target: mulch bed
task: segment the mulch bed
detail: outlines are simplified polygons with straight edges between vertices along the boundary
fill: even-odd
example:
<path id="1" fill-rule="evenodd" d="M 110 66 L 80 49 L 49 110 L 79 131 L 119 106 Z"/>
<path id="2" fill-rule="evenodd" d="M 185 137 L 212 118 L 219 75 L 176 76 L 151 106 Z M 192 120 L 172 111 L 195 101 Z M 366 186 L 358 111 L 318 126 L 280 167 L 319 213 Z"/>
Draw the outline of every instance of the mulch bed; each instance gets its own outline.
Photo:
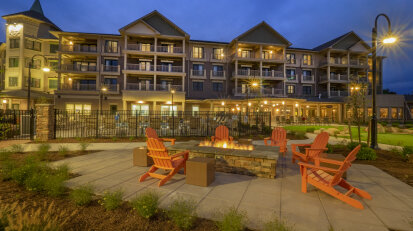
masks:
<path id="1" fill-rule="evenodd" d="M 70 214 L 75 210 L 75 215 L 63 226 L 61 230 L 69 231 L 74 230 L 137 230 L 176 231 L 180 230 L 166 217 L 166 215 L 163 211 L 151 220 L 144 219 L 137 215 L 126 202 L 119 208 L 112 211 L 106 211 L 102 206 L 98 204 L 98 200 L 93 201 L 89 206 L 77 206 L 68 199 L 67 195 L 60 198 L 54 198 L 38 193 L 28 191 L 12 182 L 8 181 L 5 182 L 0 182 L 0 195 L 2 203 L 11 204 L 15 202 L 23 203 L 24 202 L 28 205 L 26 209 L 37 208 L 44 205 L 45 201 L 48 204 L 53 203 L 59 209 L 65 211 Z M 213 221 L 198 218 L 192 230 L 203 231 L 213 231 L 218 230 Z"/>
<path id="2" fill-rule="evenodd" d="M 42 159 L 47 162 L 50 162 L 62 160 L 68 158 L 85 155 L 95 153 L 100 151 L 95 150 L 91 151 L 83 151 L 85 152 L 79 151 L 69 151 L 64 155 L 62 155 L 57 152 L 48 152 L 44 157 L 46 158 Z M 11 156 L 11 158 L 17 160 L 21 160 L 28 156 L 37 156 L 39 155 L 35 152 L 28 152 L 24 153 L 13 153 Z"/>

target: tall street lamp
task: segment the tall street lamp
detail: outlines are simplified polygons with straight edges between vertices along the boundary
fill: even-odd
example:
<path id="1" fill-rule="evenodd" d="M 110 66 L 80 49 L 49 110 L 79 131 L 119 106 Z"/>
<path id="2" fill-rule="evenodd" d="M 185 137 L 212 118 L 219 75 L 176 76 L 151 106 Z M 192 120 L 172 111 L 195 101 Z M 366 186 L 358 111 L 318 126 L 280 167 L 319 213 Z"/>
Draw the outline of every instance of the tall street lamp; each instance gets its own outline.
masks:
<path id="1" fill-rule="evenodd" d="M 376 68 L 377 62 L 376 58 L 377 46 L 377 26 L 379 17 L 381 16 L 385 17 L 388 23 L 388 29 L 386 37 L 382 40 L 383 44 L 388 44 L 395 43 L 397 39 L 392 35 L 391 28 L 391 23 L 389 18 L 385 13 L 384 15 L 383 13 L 376 16 L 374 29 L 373 27 L 372 32 L 372 76 L 373 74 L 372 82 L 373 80 L 372 87 L 373 88 L 372 95 L 372 107 L 371 130 L 371 148 L 377 149 L 378 148 L 377 137 L 377 119 L 376 96 L 376 78 L 377 72 Z"/>
<path id="2" fill-rule="evenodd" d="M 43 57 L 46 64 L 47 62 L 47 60 L 46 56 L 40 54 L 36 54 L 34 55 L 33 55 L 29 64 L 28 79 L 27 81 L 28 85 L 27 102 L 27 110 L 29 110 L 31 109 L 30 105 L 31 95 L 31 69 L 33 68 L 34 58 L 37 57 Z M 43 71 L 46 72 L 50 72 L 50 68 L 45 65 L 45 67 L 43 67 Z"/>
<path id="3" fill-rule="evenodd" d="M 171 89 L 171 102 L 172 118 L 172 134 L 174 138 L 174 131 L 175 127 L 174 118 L 174 103 L 173 99 L 175 92 L 175 90 L 173 89 Z"/>

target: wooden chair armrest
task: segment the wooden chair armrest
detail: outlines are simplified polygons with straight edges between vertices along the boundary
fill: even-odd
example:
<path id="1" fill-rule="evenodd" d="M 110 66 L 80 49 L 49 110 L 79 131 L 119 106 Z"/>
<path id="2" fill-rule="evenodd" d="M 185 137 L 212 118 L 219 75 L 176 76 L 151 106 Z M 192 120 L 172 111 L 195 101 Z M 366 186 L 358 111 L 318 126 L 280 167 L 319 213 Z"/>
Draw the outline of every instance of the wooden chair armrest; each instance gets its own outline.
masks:
<path id="1" fill-rule="evenodd" d="M 161 138 L 162 141 L 167 142 L 171 142 L 171 145 L 174 145 L 176 140 L 177 139 L 171 138 Z"/>
<path id="2" fill-rule="evenodd" d="M 174 159 L 178 157 L 183 156 L 185 160 L 186 159 L 187 161 L 189 153 L 189 152 L 188 150 L 186 151 L 169 156 L 171 157 L 169 158 Z"/>
<path id="3" fill-rule="evenodd" d="M 233 141 L 233 137 L 229 136 L 229 141 L 232 142 Z"/>
<path id="4" fill-rule="evenodd" d="M 326 158 L 318 158 L 320 162 L 328 163 L 336 165 L 342 165 L 343 163 L 343 161 L 334 160 Z"/>
<path id="5" fill-rule="evenodd" d="M 291 144 L 292 151 L 296 151 L 296 147 L 300 147 L 311 146 L 311 144 Z"/>
<path id="6" fill-rule="evenodd" d="M 152 158 L 157 159 L 171 160 L 171 156 L 166 157 L 162 157 L 150 155 L 147 155 Z"/>
<path id="7" fill-rule="evenodd" d="M 268 140 L 272 139 L 270 138 L 272 137 L 267 137 L 265 138 L 264 139 L 264 143 L 267 147 L 268 145 Z"/>
<path id="8" fill-rule="evenodd" d="M 339 172 L 339 170 L 326 167 L 318 166 L 317 166 L 310 164 L 302 162 L 297 163 L 301 166 L 306 167 L 304 168 L 309 168 L 318 170 L 322 170 L 328 172 L 335 173 Z"/>
<path id="9" fill-rule="evenodd" d="M 305 150 L 314 151 L 326 151 L 329 149 L 327 148 L 305 148 Z"/>

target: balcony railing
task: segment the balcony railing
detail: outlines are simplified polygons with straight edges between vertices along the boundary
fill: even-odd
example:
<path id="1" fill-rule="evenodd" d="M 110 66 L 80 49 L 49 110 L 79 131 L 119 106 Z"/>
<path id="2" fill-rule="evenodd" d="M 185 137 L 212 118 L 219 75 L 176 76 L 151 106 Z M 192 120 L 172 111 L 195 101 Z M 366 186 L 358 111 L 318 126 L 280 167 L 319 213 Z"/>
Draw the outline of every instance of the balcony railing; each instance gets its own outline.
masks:
<path id="1" fill-rule="evenodd" d="M 298 82 L 298 78 L 297 75 L 287 75 L 286 78 L 287 81 L 290 82 Z"/>
<path id="2" fill-rule="evenodd" d="M 348 76 L 346 75 L 340 74 L 336 74 L 334 75 L 330 75 L 330 81 L 348 81 Z M 320 77 L 321 82 L 322 81 L 326 81 L 328 80 L 328 76 L 326 75 L 324 75 Z"/>
<path id="3" fill-rule="evenodd" d="M 183 48 L 181 47 L 175 47 L 161 46 L 157 46 L 157 52 L 170 53 L 177 53 L 179 54 L 183 53 Z"/>
<path id="4" fill-rule="evenodd" d="M 141 43 L 137 44 L 128 44 L 127 46 L 127 50 L 137 51 L 148 52 L 153 52 L 154 50 L 154 46 L 152 45 L 139 44 Z"/>
<path id="5" fill-rule="evenodd" d="M 314 82 L 314 76 L 312 76 L 302 75 L 301 83 L 302 81 L 303 83 L 306 82 Z"/>
<path id="6" fill-rule="evenodd" d="M 301 61 L 301 65 L 306 66 L 310 66 L 314 65 L 314 61 L 312 60 L 306 60 L 302 59 Z"/>
<path id="7" fill-rule="evenodd" d="M 255 54 L 256 53 L 252 51 L 250 52 L 241 53 L 243 52 L 237 52 L 237 57 L 243 59 L 254 59 L 256 58 Z"/>
<path id="8" fill-rule="evenodd" d="M 148 84 L 140 82 L 141 83 L 127 83 L 126 86 L 126 90 L 130 90 L 145 91 L 153 91 L 154 89 L 154 85 L 152 84 Z"/>
<path id="9" fill-rule="evenodd" d="M 194 54 L 191 50 L 191 56 L 189 56 L 193 59 L 205 59 L 206 57 L 206 53 L 204 52 L 201 54 L 197 53 L 199 54 Z"/>
<path id="10" fill-rule="evenodd" d="M 71 84 L 62 84 L 61 86 L 61 90 L 65 90 L 80 91 L 96 91 L 96 84 L 82 84 L 79 82 L 75 82 Z"/>
<path id="11" fill-rule="evenodd" d="M 182 85 L 178 85 L 166 84 L 167 85 L 163 84 L 157 84 L 156 87 L 156 91 L 171 91 L 172 89 L 176 91 L 183 91 Z"/>
<path id="12" fill-rule="evenodd" d="M 115 73 L 119 72 L 120 68 L 119 64 L 118 66 L 106 65 L 102 65 L 102 72 L 106 72 Z"/>
<path id="13" fill-rule="evenodd" d="M 351 59 L 350 61 L 350 65 L 353 66 L 361 66 L 366 67 L 367 65 L 367 63 L 365 59 Z"/>
<path id="14" fill-rule="evenodd" d="M 183 72 L 183 67 L 181 66 L 175 66 L 161 65 L 157 65 L 156 67 L 156 71 L 165 72 L 174 72 L 178 73 L 179 72 Z"/>
<path id="15" fill-rule="evenodd" d="M 65 71 L 82 72 L 95 72 L 97 71 L 97 67 L 95 66 L 86 65 L 70 64 L 62 64 L 61 67 L 61 71 Z"/>
<path id="16" fill-rule="evenodd" d="M 269 87 L 265 87 L 264 89 L 263 87 L 263 91 L 264 95 L 269 96 L 282 96 L 284 93 L 283 89 L 276 88 L 272 87 L 273 88 Z"/>
<path id="17" fill-rule="evenodd" d="M 201 77 L 206 78 L 206 74 L 205 70 L 195 70 L 191 69 L 191 77 Z"/>
<path id="18" fill-rule="evenodd" d="M 222 52 L 222 54 L 211 54 L 211 60 L 222 60 L 222 62 L 225 58 L 225 56 Z"/>
<path id="19" fill-rule="evenodd" d="M 268 54 L 264 55 L 263 53 L 262 58 L 262 59 L 267 60 L 283 61 L 286 59 L 284 58 L 283 54 L 280 54 L 274 53 L 272 54 Z"/>
<path id="20" fill-rule="evenodd" d="M 265 71 L 263 69 L 262 74 L 263 77 L 280 78 L 284 78 L 284 72 L 282 71 L 277 71 L 273 70 Z"/>
<path id="21" fill-rule="evenodd" d="M 330 91 L 330 96 L 333 97 L 343 97 L 348 96 L 348 91 L 343 91 L 337 90 L 339 91 Z"/>
<path id="22" fill-rule="evenodd" d="M 138 71 L 154 71 L 154 67 L 153 65 L 147 66 L 149 65 L 133 64 L 127 64 L 126 67 L 127 70 Z"/>
<path id="23" fill-rule="evenodd" d="M 291 60 L 286 60 L 286 64 L 296 64 L 297 62 L 297 60 L 295 59 L 289 59 Z"/>
<path id="24" fill-rule="evenodd" d="M 119 92 L 119 86 L 120 88 L 119 84 L 104 84 L 104 85 L 107 89 L 109 92 Z"/>
<path id="25" fill-rule="evenodd" d="M 243 70 L 239 69 L 237 73 L 237 75 L 242 76 L 260 76 L 260 71 L 258 70 Z"/>
<path id="26" fill-rule="evenodd" d="M 93 53 L 97 53 L 97 45 L 95 46 L 84 46 L 76 44 L 74 45 L 61 45 L 60 50 L 64 52 L 78 52 Z"/>
<path id="27" fill-rule="evenodd" d="M 211 70 L 210 76 L 212 77 L 216 77 L 223 78 L 225 77 L 225 71 L 217 71 Z"/>

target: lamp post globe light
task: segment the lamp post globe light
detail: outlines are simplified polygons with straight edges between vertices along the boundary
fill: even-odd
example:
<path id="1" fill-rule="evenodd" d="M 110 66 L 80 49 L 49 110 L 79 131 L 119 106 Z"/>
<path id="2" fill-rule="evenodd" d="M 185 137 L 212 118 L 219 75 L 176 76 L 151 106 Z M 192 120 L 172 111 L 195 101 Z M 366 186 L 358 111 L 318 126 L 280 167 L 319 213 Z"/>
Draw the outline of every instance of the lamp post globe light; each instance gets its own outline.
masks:
<path id="1" fill-rule="evenodd" d="M 31 69 L 33 68 L 34 58 L 36 57 L 40 57 L 44 58 L 44 60 L 46 65 L 41 69 L 45 72 L 50 72 L 50 69 L 47 64 L 47 57 L 43 55 L 39 54 L 34 54 L 36 55 L 33 55 L 29 64 L 28 76 L 27 85 L 28 83 L 27 91 L 28 89 L 27 98 L 27 110 L 30 110 L 31 108 L 30 102 L 31 98 Z"/>
<path id="2" fill-rule="evenodd" d="M 372 107 L 371 130 L 371 142 L 370 144 L 371 148 L 378 149 L 377 136 L 377 116 L 376 99 L 377 83 L 376 85 L 377 67 L 377 56 L 376 58 L 377 50 L 377 28 L 378 20 L 382 15 L 387 21 L 388 25 L 388 29 L 387 34 L 381 43 L 386 44 L 396 43 L 397 39 L 392 35 L 391 27 L 391 23 L 389 17 L 383 13 L 376 16 L 374 29 L 373 27 L 372 32 L 372 86 Z"/>

